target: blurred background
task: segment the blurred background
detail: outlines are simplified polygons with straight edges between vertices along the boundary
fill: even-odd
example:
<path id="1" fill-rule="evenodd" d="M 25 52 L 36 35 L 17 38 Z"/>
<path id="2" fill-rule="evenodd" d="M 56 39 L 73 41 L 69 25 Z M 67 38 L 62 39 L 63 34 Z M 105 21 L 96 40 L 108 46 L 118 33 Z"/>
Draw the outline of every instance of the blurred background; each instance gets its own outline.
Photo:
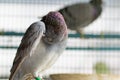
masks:
<path id="1" fill-rule="evenodd" d="M 120 9 L 120 0 L 103 0 L 102 13 L 97 19 L 86 27 L 85 26 L 84 33 L 84 38 L 81 37 L 80 34 L 75 32 L 76 31 L 69 30 L 69 37 L 66 50 L 64 52 L 53 66 L 45 72 L 45 74 L 62 73 L 81 73 L 88 74 L 97 73 L 120 74 L 120 67 L 119 63 L 120 59 L 120 27 L 119 29 L 120 23 L 120 15 L 119 17 Z M 89 3 L 90 0 L 0 0 L 0 79 L 7 78 L 8 78 L 15 54 L 16 54 L 17 48 L 19 45 L 22 37 L 24 33 L 29 26 L 31 24 L 36 21 L 39 21 L 41 17 L 45 15 L 50 11 L 57 11 L 62 8 L 63 8 L 68 5 L 72 5 L 78 3 Z"/>

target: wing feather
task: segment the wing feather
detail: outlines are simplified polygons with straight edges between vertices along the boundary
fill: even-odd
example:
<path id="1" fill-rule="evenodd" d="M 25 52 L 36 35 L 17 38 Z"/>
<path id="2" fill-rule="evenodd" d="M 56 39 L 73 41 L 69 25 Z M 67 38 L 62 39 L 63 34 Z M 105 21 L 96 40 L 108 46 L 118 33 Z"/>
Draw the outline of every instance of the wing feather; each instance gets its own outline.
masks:
<path id="1" fill-rule="evenodd" d="M 36 22 L 30 25 L 30 27 L 29 27 L 24 35 L 24 36 L 21 41 L 21 43 L 18 49 L 14 60 L 13 65 L 11 69 L 11 74 L 9 80 L 13 80 L 12 79 L 14 76 L 16 72 L 24 61 L 27 56 L 30 55 L 35 54 L 32 52 L 34 52 L 33 48 L 34 50 L 38 44 L 38 43 L 41 39 L 43 35 L 44 30 L 45 32 L 45 27 L 44 23 L 39 21 L 40 22 Z"/>

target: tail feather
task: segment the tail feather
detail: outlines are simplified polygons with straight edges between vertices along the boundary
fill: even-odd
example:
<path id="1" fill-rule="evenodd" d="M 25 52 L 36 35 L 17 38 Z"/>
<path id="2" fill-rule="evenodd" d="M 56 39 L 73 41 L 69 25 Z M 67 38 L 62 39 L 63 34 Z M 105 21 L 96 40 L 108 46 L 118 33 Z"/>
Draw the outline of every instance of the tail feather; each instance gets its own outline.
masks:
<path id="1" fill-rule="evenodd" d="M 17 73 L 13 75 L 12 74 L 10 75 L 9 80 L 22 80 L 22 79 L 24 75 L 21 71 L 17 71 L 19 72 L 15 72 Z"/>

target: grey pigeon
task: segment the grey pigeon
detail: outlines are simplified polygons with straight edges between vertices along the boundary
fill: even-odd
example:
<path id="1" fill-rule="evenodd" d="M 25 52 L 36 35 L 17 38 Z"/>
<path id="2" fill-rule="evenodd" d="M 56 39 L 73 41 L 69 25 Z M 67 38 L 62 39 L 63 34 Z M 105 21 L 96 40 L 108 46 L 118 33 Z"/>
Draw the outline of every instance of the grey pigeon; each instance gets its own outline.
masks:
<path id="1" fill-rule="evenodd" d="M 64 8 L 59 10 L 59 11 L 63 16 L 69 29 L 77 31 L 78 33 L 82 33 L 84 28 L 87 26 L 99 17 L 102 11 L 102 2 L 103 4 L 102 0 L 92 0 L 88 3 L 79 3 L 67 6 Z"/>
<path id="2" fill-rule="evenodd" d="M 51 12 L 44 16 L 41 21 L 36 22 L 30 25 L 30 26 L 25 33 L 23 38 L 22 39 L 21 43 L 18 49 L 14 60 L 13 65 L 11 69 L 11 72 L 9 80 L 32 80 L 30 79 L 29 79 L 32 74 L 32 78 L 35 78 L 39 76 L 39 72 L 40 73 L 48 68 L 57 60 L 60 55 L 64 50 L 66 46 L 67 36 L 68 38 L 67 28 L 66 24 L 62 15 L 58 12 Z"/>

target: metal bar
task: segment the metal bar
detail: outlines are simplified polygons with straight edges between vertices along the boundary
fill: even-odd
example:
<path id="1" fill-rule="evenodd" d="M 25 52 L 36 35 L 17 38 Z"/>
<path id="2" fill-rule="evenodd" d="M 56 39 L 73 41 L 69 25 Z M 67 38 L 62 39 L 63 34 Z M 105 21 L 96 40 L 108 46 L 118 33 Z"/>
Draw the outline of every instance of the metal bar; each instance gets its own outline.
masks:
<path id="1" fill-rule="evenodd" d="M 120 38 L 120 34 L 86 34 L 82 35 L 78 34 L 69 34 L 69 37 L 74 38 L 82 38 L 80 37 L 89 38 L 113 38 L 111 39 L 116 38 Z"/>
<path id="2" fill-rule="evenodd" d="M 22 32 L 0 32 L 0 36 L 23 36 L 25 34 Z"/>
<path id="3" fill-rule="evenodd" d="M 94 51 L 92 50 L 101 51 L 120 51 L 120 47 L 94 47 L 96 48 L 88 47 L 67 47 L 66 50 L 90 50 Z"/>
<path id="4" fill-rule="evenodd" d="M 80 37 L 89 38 L 120 38 L 120 34 L 107 34 L 109 33 L 101 34 L 86 34 L 82 35 L 78 33 L 74 34 L 69 34 L 68 36 L 71 38 L 82 38 Z M 23 36 L 25 34 L 22 32 L 0 32 L 0 36 Z"/>
<path id="5" fill-rule="evenodd" d="M 17 46 L 0 46 L 1 49 L 17 49 L 19 47 Z"/>
<path id="6" fill-rule="evenodd" d="M 66 50 L 91 50 L 104 51 L 120 51 L 120 47 L 94 47 L 96 48 L 90 47 L 67 47 Z M 19 47 L 17 46 L 0 46 L 1 49 L 17 49 Z"/>

